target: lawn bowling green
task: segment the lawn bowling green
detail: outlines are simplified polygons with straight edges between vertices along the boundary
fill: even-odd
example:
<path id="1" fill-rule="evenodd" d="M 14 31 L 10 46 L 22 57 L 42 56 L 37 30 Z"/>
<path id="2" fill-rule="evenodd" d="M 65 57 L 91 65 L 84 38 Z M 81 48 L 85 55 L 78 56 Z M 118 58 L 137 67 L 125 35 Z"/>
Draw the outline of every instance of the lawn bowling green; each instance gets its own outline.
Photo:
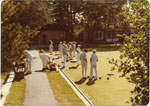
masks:
<path id="1" fill-rule="evenodd" d="M 111 67 L 112 65 L 108 63 L 109 59 L 114 58 L 116 59 L 119 58 L 120 51 L 114 51 L 98 52 L 97 50 L 97 54 L 99 59 L 97 66 L 98 70 L 98 79 L 90 82 L 89 81 L 88 79 L 85 80 L 80 78 L 82 78 L 82 72 L 81 65 L 76 69 L 72 69 L 66 68 L 63 70 L 69 78 L 71 78 L 76 84 L 88 97 L 95 105 L 131 105 L 126 102 L 129 101 L 131 96 L 134 96 L 129 92 L 134 89 L 134 84 L 130 83 L 124 78 L 119 78 L 120 72 L 119 74 L 117 70 L 115 71 L 111 71 Z M 92 53 L 93 52 L 89 52 L 87 53 L 88 63 L 88 74 L 89 76 L 90 68 L 90 57 Z M 67 62 L 67 66 L 70 67 L 76 66 L 77 63 L 73 62 Z M 93 74 L 94 75 L 95 75 L 94 71 Z M 76 59 L 76 58 L 77 57 L 73 58 Z"/>

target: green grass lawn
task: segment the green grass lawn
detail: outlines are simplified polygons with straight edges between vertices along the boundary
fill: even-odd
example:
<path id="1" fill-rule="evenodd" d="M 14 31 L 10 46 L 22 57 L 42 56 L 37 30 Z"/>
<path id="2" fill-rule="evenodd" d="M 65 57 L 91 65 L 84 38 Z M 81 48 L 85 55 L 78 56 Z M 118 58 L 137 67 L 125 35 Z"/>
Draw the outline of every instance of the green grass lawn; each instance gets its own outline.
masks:
<path id="1" fill-rule="evenodd" d="M 75 93 L 72 89 L 70 85 L 68 85 L 68 83 L 64 80 L 60 74 L 61 73 L 53 72 L 46 72 L 47 74 L 48 79 L 52 89 L 54 93 L 55 98 L 59 106 L 60 105 L 84 105 L 84 103 L 82 101 Z"/>
<path id="2" fill-rule="evenodd" d="M 8 95 L 7 95 L 4 105 L 23 105 L 25 94 L 26 81 L 27 80 L 23 79 L 22 80 L 17 82 L 13 82 Z"/>
<path id="3" fill-rule="evenodd" d="M 116 71 L 111 71 L 111 67 L 112 65 L 108 63 L 109 59 L 114 58 L 116 59 L 119 58 L 120 51 L 101 51 L 101 52 L 97 52 L 97 53 L 99 60 L 98 65 L 97 63 L 98 71 L 98 76 L 102 76 L 102 78 L 101 80 L 99 79 L 91 83 L 90 84 L 88 79 L 87 79 L 81 83 L 76 85 L 89 97 L 89 99 L 96 105 L 132 105 L 130 104 L 125 103 L 130 100 L 131 95 L 130 91 L 134 88 L 134 84 L 130 83 L 124 78 L 119 78 L 119 74 L 116 69 Z M 74 82 L 78 82 L 82 77 L 82 73 L 81 66 L 79 66 L 78 69 L 67 69 L 69 68 L 64 69 L 64 71 Z M 90 62 L 89 62 L 92 52 L 88 52 L 87 56 L 88 58 L 88 74 L 89 76 L 90 68 Z M 72 63 L 68 62 L 67 65 L 68 67 L 74 66 L 78 63 Z M 107 80 L 108 75 L 106 74 L 114 74 L 113 76 L 109 77 L 111 79 Z M 76 59 L 75 57 L 74 59 Z"/>

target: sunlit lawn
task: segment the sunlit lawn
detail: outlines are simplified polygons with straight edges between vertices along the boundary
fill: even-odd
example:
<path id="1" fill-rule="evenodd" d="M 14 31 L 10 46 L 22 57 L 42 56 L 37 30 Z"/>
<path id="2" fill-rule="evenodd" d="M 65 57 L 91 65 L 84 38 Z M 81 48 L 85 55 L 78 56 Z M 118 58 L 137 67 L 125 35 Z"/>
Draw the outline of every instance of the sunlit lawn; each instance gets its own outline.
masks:
<path id="1" fill-rule="evenodd" d="M 82 101 L 76 94 L 72 89 L 70 85 L 66 82 L 60 74 L 61 73 L 53 72 L 47 72 L 47 76 L 49 81 L 54 94 L 56 100 L 59 106 L 60 105 L 69 105 L 67 106 L 72 105 L 84 105 L 84 103 Z"/>
<path id="2" fill-rule="evenodd" d="M 98 76 L 102 76 L 102 78 L 101 80 L 99 79 L 94 82 L 92 83 L 94 84 L 89 84 L 89 80 L 87 79 L 82 83 L 81 84 L 77 84 L 80 89 L 86 94 L 95 105 L 130 105 L 125 102 L 129 101 L 131 96 L 132 96 L 130 92 L 133 88 L 134 86 L 134 84 L 130 83 L 124 78 L 119 78 L 119 74 L 116 69 L 116 71 L 111 71 L 111 65 L 108 63 L 109 59 L 113 58 L 117 59 L 119 56 L 120 52 L 118 51 L 105 51 L 101 52 L 97 52 L 97 53 L 99 60 L 98 65 L 97 63 L 98 69 Z M 82 77 L 82 73 L 81 66 L 79 66 L 78 69 L 67 69 L 69 68 L 64 69 L 64 72 L 75 82 L 79 81 Z M 89 51 L 87 56 L 88 58 L 88 74 L 89 76 L 90 68 L 90 63 L 89 65 L 90 55 L 93 53 Z M 67 65 L 69 67 L 74 66 L 78 63 L 72 63 L 68 62 Z M 106 74 L 113 74 L 115 75 L 108 77 L 111 79 L 107 80 L 108 75 Z M 76 59 L 75 57 L 74 59 Z M 94 74 L 95 76 L 95 73 Z"/>
<path id="3" fill-rule="evenodd" d="M 24 78 L 23 80 L 15 82 L 13 82 L 9 92 L 6 98 L 4 105 L 23 105 L 25 94 L 26 81 Z"/>

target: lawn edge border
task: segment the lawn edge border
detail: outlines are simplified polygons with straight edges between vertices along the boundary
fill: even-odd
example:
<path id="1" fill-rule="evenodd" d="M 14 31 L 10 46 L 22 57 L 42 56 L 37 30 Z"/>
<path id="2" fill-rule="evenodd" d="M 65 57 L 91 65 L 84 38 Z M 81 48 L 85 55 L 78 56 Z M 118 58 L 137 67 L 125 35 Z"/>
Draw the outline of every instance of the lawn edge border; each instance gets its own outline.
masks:
<path id="1" fill-rule="evenodd" d="M 57 65 L 56 66 L 57 71 L 58 70 L 61 75 L 71 87 L 77 95 L 84 103 L 86 105 L 90 106 L 94 106 L 94 104 L 89 100 L 87 96 L 84 95 L 84 94 L 75 84 L 63 71 L 64 70 L 59 69 Z"/>
<path id="2" fill-rule="evenodd" d="M 10 89 L 15 76 L 13 71 L 12 70 L 9 74 L 9 76 L 4 85 L 2 86 L 1 90 L 1 94 L 3 94 L 3 97 L 1 98 L 1 102 L 2 106 L 5 102 L 5 101 Z"/>

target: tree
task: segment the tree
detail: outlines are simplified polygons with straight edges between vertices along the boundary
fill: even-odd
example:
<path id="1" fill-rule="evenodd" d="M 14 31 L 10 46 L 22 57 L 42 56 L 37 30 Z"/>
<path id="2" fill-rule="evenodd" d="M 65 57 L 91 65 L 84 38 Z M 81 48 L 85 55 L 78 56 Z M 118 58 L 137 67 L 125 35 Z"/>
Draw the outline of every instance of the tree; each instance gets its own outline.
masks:
<path id="1" fill-rule="evenodd" d="M 83 19 L 82 22 L 81 22 L 85 30 L 89 33 L 88 36 L 89 41 L 92 41 L 93 37 L 90 35 L 95 32 L 92 31 L 99 30 L 104 30 L 102 31 L 107 32 L 108 29 L 114 29 L 118 27 L 119 26 L 115 23 L 117 23 L 117 19 L 119 19 L 118 15 L 121 11 L 121 9 L 122 5 L 126 3 L 126 1 L 122 0 L 124 1 L 112 1 L 108 3 L 106 1 L 102 1 L 100 0 L 96 2 L 90 1 L 85 1 L 84 3 L 84 7 L 82 15 L 83 15 Z M 113 28 L 110 27 L 113 26 Z"/>
<path id="2" fill-rule="evenodd" d="M 141 0 L 143 1 L 136 0 L 135 2 L 130 4 L 131 5 L 125 5 L 121 14 L 124 18 L 123 19 L 123 23 L 126 24 L 131 31 L 131 34 L 129 35 L 124 34 L 119 36 L 124 37 L 125 42 L 123 46 L 120 51 L 121 52 L 120 59 L 115 60 L 113 59 L 109 62 L 115 65 L 112 68 L 112 70 L 118 69 L 119 70 L 117 71 L 122 73 L 121 77 L 125 77 L 129 80 L 128 81 L 135 84 L 135 88 L 130 92 L 132 93 L 136 96 L 135 97 L 131 97 L 130 102 L 134 105 L 144 105 L 148 104 L 149 100 L 149 67 L 148 69 L 149 63 L 149 19 L 149 12 L 150 8 L 149 3 L 147 0 Z"/>
<path id="3" fill-rule="evenodd" d="M 2 57 L 1 62 L 2 60 L 2 72 L 8 70 L 12 67 L 12 63 L 15 61 L 20 62 L 23 55 L 23 51 L 28 48 L 29 48 L 28 45 L 30 41 L 30 39 L 37 35 L 37 34 L 42 26 L 48 23 L 52 22 L 52 18 L 51 18 L 50 14 L 52 10 L 49 10 L 53 8 L 53 6 L 49 6 L 51 5 L 48 3 L 50 0 L 42 2 L 34 1 L 14 1 L 6 0 L 2 2 L 2 19 L 1 23 L 2 29 L 2 37 L 1 41 L 2 47 L 2 54 L 1 52 Z"/>
<path id="4" fill-rule="evenodd" d="M 54 0 L 54 3 L 52 3 L 56 5 L 56 9 L 55 7 L 54 12 L 55 23 L 63 27 L 64 27 L 64 28 L 66 32 L 66 40 L 73 40 L 74 36 L 74 30 L 77 19 L 76 21 L 76 15 L 81 12 L 82 12 L 83 8 L 83 0 L 72 0 L 74 1 L 70 0 L 64 1 L 58 0 Z"/>

